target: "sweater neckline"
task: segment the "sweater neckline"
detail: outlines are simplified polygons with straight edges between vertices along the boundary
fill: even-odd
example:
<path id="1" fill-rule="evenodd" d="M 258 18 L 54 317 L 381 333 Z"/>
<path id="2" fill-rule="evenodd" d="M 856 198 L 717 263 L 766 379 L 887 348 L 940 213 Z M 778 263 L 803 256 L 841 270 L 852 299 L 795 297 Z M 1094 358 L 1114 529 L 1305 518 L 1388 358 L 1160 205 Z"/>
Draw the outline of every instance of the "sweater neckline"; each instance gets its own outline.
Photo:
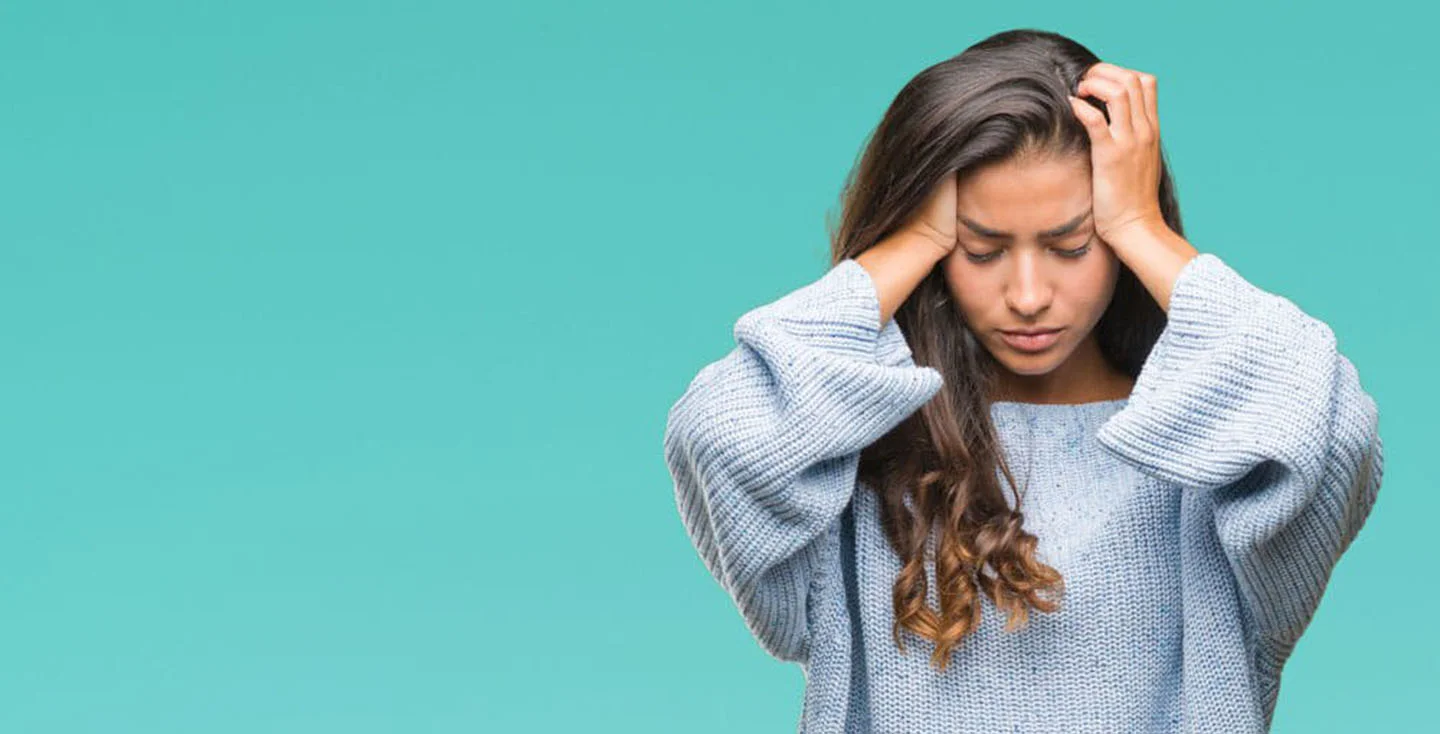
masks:
<path id="1" fill-rule="evenodd" d="M 1079 459 L 1083 462 L 1093 458 L 1099 449 L 1094 443 L 1102 426 L 1123 410 L 1130 400 L 1128 396 L 1123 398 L 1067 404 L 1035 403 L 1012 401 L 993 401 L 990 405 L 990 418 L 999 433 L 1000 441 L 1012 466 L 1020 466 L 1049 457 L 1057 459 Z"/>
<path id="2" fill-rule="evenodd" d="M 1010 431 L 1020 429 L 1031 434 L 1034 440 L 1045 436 L 1058 439 L 1063 438 L 1065 443 L 1073 444 L 1081 436 L 1094 434 L 1102 424 L 1129 405 L 1130 396 L 1123 398 L 1067 404 L 1036 403 L 1013 401 L 991 401 L 990 413 L 993 423 Z"/>
<path id="3" fill-rule="evenodd" d="M 1038 403 L 1018 401 L 991 401 L 991 408 L 1015 412 L 1055 412 L 1097 410 L 1120 406 L 1128 402 L 1130 396 L 1114 399 L 1076 403 Z"/>

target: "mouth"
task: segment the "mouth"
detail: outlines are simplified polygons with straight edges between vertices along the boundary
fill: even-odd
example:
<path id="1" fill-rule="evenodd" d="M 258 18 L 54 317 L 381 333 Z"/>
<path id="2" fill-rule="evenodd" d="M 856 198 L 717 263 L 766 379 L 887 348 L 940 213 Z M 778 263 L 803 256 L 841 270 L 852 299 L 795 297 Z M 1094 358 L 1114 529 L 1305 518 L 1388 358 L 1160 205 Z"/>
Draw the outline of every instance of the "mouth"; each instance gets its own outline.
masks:
<path id="1" fill-rule="evenodd" d="M 1027 352 L 1040 352 L 1054 345 L 1058 340 L 1058 336 L 1064 327 L 1050 329 L 1018 330 L 1000 330 L 1002 337 L 1007 344 L 1018 351 Z"/>
<path id="2" fill-rule="evenodd" d="M 1037 335 L 1059 331 L 1062 327 L 1056 327 L 1054 328 L 1040 328 L 1032 329 L 1010 330 L 1000 330 L 1003 332 L 1008 334 L 1023 335 Z"/>

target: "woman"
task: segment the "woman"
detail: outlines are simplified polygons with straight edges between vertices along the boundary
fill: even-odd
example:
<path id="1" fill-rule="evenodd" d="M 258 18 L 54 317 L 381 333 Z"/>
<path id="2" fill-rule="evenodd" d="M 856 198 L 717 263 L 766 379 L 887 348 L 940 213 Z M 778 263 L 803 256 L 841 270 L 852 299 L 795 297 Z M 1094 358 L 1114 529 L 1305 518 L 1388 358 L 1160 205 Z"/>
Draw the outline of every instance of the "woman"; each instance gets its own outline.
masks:
<path id="1" fill-rule="evenodd" d="M 1160 145 L 1154 76 L 1101 62 L 1080 44 L 1051 32 L 1002 32 L 917 75 L 893 100 L 848 184 L 829 271 L 817 280 L 738 318 L 735 351 L 702 369 L 669 412 L 663 447 L 684 525 L 711 574 L 725 587 L 764 650 L 805 668 L 803 732 L 1266 731 L 1272 718 L 1283 665 L 1313 615 L 1336 562 L 1358 532 L 1378 495 L 1383 463 L 1377 408 L 1328 326 L 1187 243 Z"/>

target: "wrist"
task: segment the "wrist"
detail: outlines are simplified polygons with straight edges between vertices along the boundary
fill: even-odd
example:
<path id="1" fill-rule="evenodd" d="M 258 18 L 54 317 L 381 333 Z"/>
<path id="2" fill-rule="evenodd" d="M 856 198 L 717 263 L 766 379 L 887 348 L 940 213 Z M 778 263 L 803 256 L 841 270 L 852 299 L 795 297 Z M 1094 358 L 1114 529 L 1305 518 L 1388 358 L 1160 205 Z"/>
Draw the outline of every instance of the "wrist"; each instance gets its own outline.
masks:
<path id="1" fill-rule="evenodd" d="M 877 245 L 903 253 L 908 257 L 928 262 L 933 267 L 952 253 L 956 243 L 952 242 L 948 247 L 937 242 L 935 238 L 922 232 L 907 229 L 903 229 L 891 235 Z"/>
<path id="2" fill-rule="evenodd" d="M 1123 253 L 1141 251 L 1158 247 L 1166 249 L 1173 249 L 1177 240 L 1184 240 L 1173 231 L 1163 219 L 1148 218 L 1135 221 L 1103 235 L 1102 238 L 1123 257 Z"/>

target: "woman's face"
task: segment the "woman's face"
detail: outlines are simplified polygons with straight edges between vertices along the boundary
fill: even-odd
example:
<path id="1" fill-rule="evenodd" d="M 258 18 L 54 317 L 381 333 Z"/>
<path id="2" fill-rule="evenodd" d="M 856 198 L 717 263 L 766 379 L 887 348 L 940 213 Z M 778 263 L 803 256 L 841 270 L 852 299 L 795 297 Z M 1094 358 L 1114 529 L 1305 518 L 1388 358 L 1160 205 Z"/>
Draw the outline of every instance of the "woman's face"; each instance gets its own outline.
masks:
<path id="1" fill-rule="evenodd" d="M 1106 243 L 1095 236 L 1091 210 L 1092 186 L 1089 158 L 1077 155 L 1066 159 L 1038 159 L 997 163 L 969 172 L 957 183 L 958 246 L 941 264 L 950 291 L 971 331 L 1019 385 L 1037 394 L 1056 393 L 1103 377 L 1107 369 L 1091 332 L 1112 298 L 1121 262 Z M 1049 341 L 1032 348 L 1006 340 L 1005 330 L 1059 329 Z"/>

